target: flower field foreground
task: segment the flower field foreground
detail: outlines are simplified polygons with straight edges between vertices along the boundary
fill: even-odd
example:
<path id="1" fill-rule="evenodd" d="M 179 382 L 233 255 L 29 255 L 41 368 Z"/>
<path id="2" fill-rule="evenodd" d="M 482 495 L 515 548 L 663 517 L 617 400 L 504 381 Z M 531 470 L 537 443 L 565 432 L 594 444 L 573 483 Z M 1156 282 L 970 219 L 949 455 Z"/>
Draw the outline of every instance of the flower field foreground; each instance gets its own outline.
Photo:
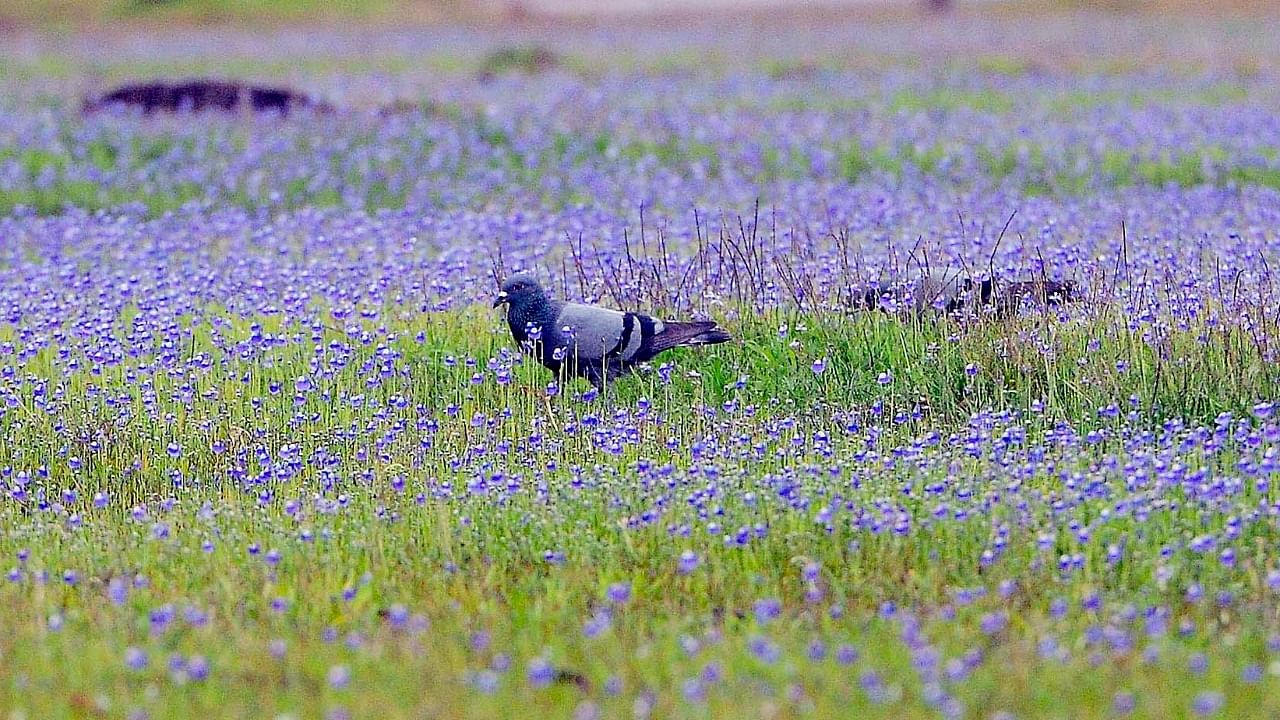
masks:
<path id="1" fill-rule="evenodd" d="M 389 113 L 357 108 L 263 117 L 145 116 L 118 110 L 86 117 L 58 77 L 14 72 L 0 84 L 0 485 L 0 707 L 11 717 L 874 717 L 895 718 L 1272 717 L 1280 714 L 1280 368 L 1280 95 L 1268 71 L 1044 70 L 1026 67 L 757 63 L 699 69 L 672 52 L 667 69 L 606 62 L 478 80 L 466 64 L 426 83 L 432 101 Z M 524 360 L 490 305 L 495 269 L 533 269 L 562 297 L 721 321 L 737 342 L 676 353 L 599 394 Z M 1026 307 L 1015 317 L 918 318 L 852 308 L 853 290 L 926 264 L 991 276 L 1075 280 L 1086 297 L 1062 308 Z M 323 95 L 376 96 L 384 71 L 342 70 L 342 59 L 300 70 Z M 403 87 L 420 87 L 413 67 L 400 66 Z"/>

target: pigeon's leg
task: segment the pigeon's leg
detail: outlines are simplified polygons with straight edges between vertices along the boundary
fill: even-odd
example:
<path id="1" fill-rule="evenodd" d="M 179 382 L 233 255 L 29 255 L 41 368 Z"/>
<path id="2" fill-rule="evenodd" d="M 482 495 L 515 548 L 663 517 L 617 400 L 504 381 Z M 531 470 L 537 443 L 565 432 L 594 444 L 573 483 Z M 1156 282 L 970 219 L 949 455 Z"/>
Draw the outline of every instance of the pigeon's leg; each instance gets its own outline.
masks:
<path id="1" fill-rule="evenodd" d="M 549 422 L 558 430 L 560 429 L 559 423 L 557 422 L 550 396 L 545 393 L 542 393 L 543 404 L 546 411 Z"/>
<path id="2" fill-rule="evenodd" d="M 582 374 L 592 385 L 597 391 L 602 392 L 605 388 L 605 379 L 601 369 L 593 365 L 584 365 Z"/>
<path id="3" fill-rule="evenodd" d="M 601 392 L 602 396 L 607 395 L 614 381 L 623 376 L 626 372 L 623 365 L 619 362 L 613 361 L 604 366 L 602 382 L 598 388 Z"/>

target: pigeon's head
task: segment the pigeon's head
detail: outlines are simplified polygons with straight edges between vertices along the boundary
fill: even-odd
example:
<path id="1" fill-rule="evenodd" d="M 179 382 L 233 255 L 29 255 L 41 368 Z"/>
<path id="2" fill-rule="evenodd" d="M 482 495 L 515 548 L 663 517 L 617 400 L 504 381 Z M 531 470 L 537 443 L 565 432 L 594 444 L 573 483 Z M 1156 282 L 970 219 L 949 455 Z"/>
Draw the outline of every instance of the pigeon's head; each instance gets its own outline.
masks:
<path id="1" fill-rule="evenodd" d="M 538 283 L 531 275 L 524 273 L 518 273 L 509 277 L 501 284 L 499 292 L 492 306 L 497 307 L 504 304 L 518 307 L 522 307 L 537 301 L 544 299 L 544 291 Z"/>

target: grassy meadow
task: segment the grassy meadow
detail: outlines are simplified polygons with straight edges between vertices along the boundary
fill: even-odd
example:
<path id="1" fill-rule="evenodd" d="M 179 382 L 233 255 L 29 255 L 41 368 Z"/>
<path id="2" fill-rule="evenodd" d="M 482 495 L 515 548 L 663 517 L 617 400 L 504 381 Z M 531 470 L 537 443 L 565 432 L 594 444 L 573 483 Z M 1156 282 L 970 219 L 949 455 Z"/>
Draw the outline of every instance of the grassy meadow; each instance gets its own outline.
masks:
<path id="1" fill-rule="evenodd" d="M 0 718 L 493 718 L 935 718 L 1275 717 L 1280 714 L 1280 416 L 1280 325 L 1272 267 L 1280 267 L 1280 105 L 1271 25 L 1124 17 L 1128 32 L 1098 33 L 1072 21 L 1063 67 L 935 25 L 832 23 L 779 47 L 766 38 L 734 58 L 707 28 L 666 30 L 638 39 L 582 27 L 545 59 L 498 32 L 429 30 L 357 37 L 329 28 L 308 36 L 161 34 L 147 42 L 68 40 L 0 53 L 0 586 Z M 524 357 L 491 301 L 497 274 L 531 269 L 559 296 L 679 318 L 713 317 L 736 337 L 730 344 L 671 352 L 599 394 Z M 335 111 L 265 116 L 82 110 L 85 96 L 126 78 L 208 74 L 288 83 L 333 103 Z M 926 264 L 993 279 L 1053 277 L 1078 283 L 1080 301 L 1001 317 L 971 305 L 955 316 L 860 309 L 853 297 Z M 964 25 L 1034 35 L 1042 20 L 1017 13 Z M 1200 32 L 1238 54 L 1195 51 L 1177 43 Z M 1187 64 L 1169 70 L 1160 59 L 1186 50 Z"/>
<path id="2" fill-rule="evenodd" d="M 1272 390 L 1273 374 L 1245 345 L 1189 349 L 1182 378 L 1161 368 L 1124 336 L 1090 349 L 1102 321 L 1062 323 L 1053 364 L 992 353 L 1018 336 L 1016 327 L 988 325 L 947 341 L 956 329 L 869 316 L 850 321 L 779 314 L 732 326 L 742 344 L 679 355 L 668 383 L 658 370 L 618 383 L 608 397 L 585 400 L 571 383 L 549 398 L 543 369 L 511 360 L 493 316 L 478 309 L 396 324 L 390 345 L 365 346 L 327 328 L 293 328 L 313 341 L 351 346 L 345 367 L 301 393 L 298 380 L 316 372 L 306 347 L 294 347 L 137 388 L 122 369 L 68 382 L 49 407 L 24 403 L 6 416 L 4 452 L 29 492 L 6 505 L 3 554 L 14 562 L 5 586 L 3 705 L 29 717 L 113 715 L 142 708 L 155 717 L 178 717 L 197 707 L 224 716 L 370 714 L 387 717 L 503 715 L 520 706 L 546 713 L 814 716 L 931 716 L 902 633 L 933 639 L 939 670 L 964 676 L 954 696 L 966 713 L 1053 717 L 1069 693 L 1075 713 L 1107 715 L 1117 693 L 1134 693 L 1147 716 L 1179 715 L 1201 691 L 1179 679 L 1202 656 L 1240 714 L 1267 707 L 1273 695 L 1236 673 L 1265 661 L 1275 621 L 1270 529 L 1262 523 L 1243 529 L 1234 566 L 1188 557 L 1171 564 L 1163 551 L 1232 522 L 1208 517 L 1204 499 L 1188 489 L 1138 514 L 1117 512 L 1083 540 L 1054 506 L 1069 502 L 1071 517 L 1106 517 L 1139 474 L 1173 461 L 1224 472 L 1252 454 L 1248 441 L 1207 453 L 1176 417 L 1204 419 Z M 1090 636 L 1109 617 L 1161 605 L 1177 609 L 1163 620 L 1179 634 L 1143 643 L 1145 658 L 1099 674 Z M 1230 606 L 1184 600 L 1190 584 L 1233 594 Z M 1271 487 L 1246 487 L 1233 501 L 1244 507 L 1277 502 Z M 218 353 L 206 332 L 196 332 L 182 352 L 193 360 Z M 40 353 L 24 364 L 33 377 L 56 375 L 58 360 Z M 397 368 L 371 388 L 359 371 L 392 358 Z M 1154 427 L 1160 443 L 1131 457 L 1141 426 Z M 828 366 L 819 375 L 793 341 L 822 352 Z M 1113 418 L 1096 412 L 1112 397 L 1132 397 Z M 225 340 L 252 337 L 251 322 L 223 328 Z M 497 358 L 509 371 L 486 372 L 483 358 Z M 109 416 L 95 400 L 122 398 Z M 1122 377 L 1107 371 L 1118 361 L 1133 363 Z M 1107 556 L 1116 542 L 1126 543 L 1122 561 Z M 1050 662 L 1043 659 L 1045 637 L 1056 638 Z M 263 322 L 264 335 L 288 330 Z"/>

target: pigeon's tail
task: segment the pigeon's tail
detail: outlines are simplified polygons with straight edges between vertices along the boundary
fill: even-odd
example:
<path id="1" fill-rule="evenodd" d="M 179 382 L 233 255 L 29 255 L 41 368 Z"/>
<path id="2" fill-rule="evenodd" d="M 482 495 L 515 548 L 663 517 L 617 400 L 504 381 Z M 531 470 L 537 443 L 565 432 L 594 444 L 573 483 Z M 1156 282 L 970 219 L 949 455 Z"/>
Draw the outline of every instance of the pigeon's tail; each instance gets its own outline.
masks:
<path id="1" fill-rule="evenodd" d="M 718 327 L 715 322 L 707 321 L 698 322 L 664 322 L 662 331 L 654 335 L 652 351 L 654 353 L 677 347 L 715 344 L 727 342 L 733 339 L 731 335 Z"/>

